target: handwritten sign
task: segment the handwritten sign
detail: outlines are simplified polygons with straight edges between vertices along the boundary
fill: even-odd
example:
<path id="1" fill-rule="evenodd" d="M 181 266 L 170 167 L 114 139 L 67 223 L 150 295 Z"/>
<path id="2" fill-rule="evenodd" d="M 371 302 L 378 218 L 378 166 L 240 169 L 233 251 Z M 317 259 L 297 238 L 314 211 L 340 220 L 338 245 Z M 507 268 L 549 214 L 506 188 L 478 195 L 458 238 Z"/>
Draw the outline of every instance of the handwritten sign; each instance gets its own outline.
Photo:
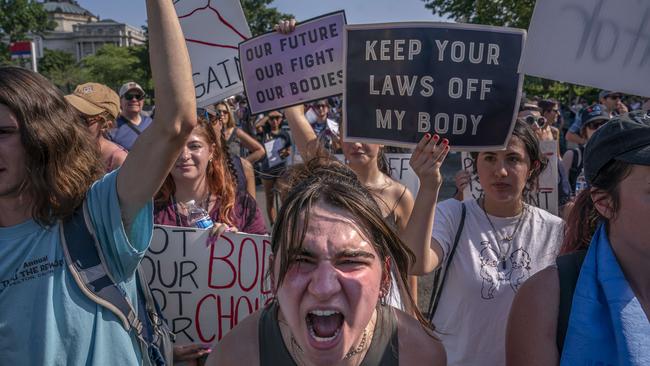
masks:
<path id="1" fill-rule="evenodd" d="M 411 193 L 415 196 L 419 189 L 419 179 L 411 167 L 410 162 L 411 154 L 395 153 L 385 153 L 386 159 L 387 159 L 392 178 L 396 180 L 408 188 Z M 345 162 L 345 157 L 342 153 L 333 155 L 340 161 Z"/>
<path id="2" fill-rule="evenodd" d="M 213 246 L 207 246 L 208 231 L 192 228 L 165 226 L 155 226 L 153 238 L 148 252 L 141 264 L 153 294 L 176 337 L 177 345 L 196 342 L 209 343 L 222 339 L 225 334 L 247 316 L 265 305 L 271 298 L 270 284 L 266 281 L 265 276 L 268 266 L 268 258 L 271 253 L 269 236 L 235 233 L 226 233 Z"/>
<path id="3" fill-rule="evenodd" d="M 239 1 L 235 0 L 175 0 L 174 3 L 186 42 L 192 65 L 192 72 L 197 100 L 197 106 L 202 107 L 217 102 L 235 94 L 243 92 L 243 85 L 240 78 L 240 70 L 238 52 L 238 44 L 242 41 L 250 38 L 251 34 Z"/>
<path id="4" fill-rule="evenodd" d="M 650 96 L 650 29 L 647 25 L 650 12 L 650 2 L 635 0 L 619 0 L 615 1 L 595 0 L 547 0 L 536 2 L 520 70 L 526 74 L 637 95 Z"/>
<path id="5" fill-rule="evenodd" d="M 285 35 L 274 31 L 243 42 L 239 45 L 239 55 L 244 83 L 251 110 L 254 114 L 281 108 L 342 93 L 343 88 L 342 51 L 344 27 L 346 23 L 344 11 L 340 11 L 302 22 L 291 34 Z"/>
<path id="6" fill-rule="evenodd" d="M 541 141 L 540 146 L 541 150 L 548 160 L 548 165 L 541 173 L 537 190 L 531 192 L 528 199 L 528 203 L 545 210 L 555 215 L 558 215 L 558 168 L 557 141 Z M 483 194 L 483 190 L 480 184 L 478 176 L 475 172 L 473 159 L 468 152 L 461 152 L 461 169 L 470 173 L 471 177 L 470 182 L 463 192 L 463 197 L 465 200 L 470 199 L 477 199 Z"/>
<path id="7" fill-rule="evenodd" d="M 414 147 L 426 132 L 436 133 L 450 140 L 452 149 L 470 151 L 503 149 L 515 123 L 523 78 L 517 71 L 526 31 L 516 29 L 462 24 L 432 23 L 394 23 L 390 24 L 353 25 L 346 27 L 345 46 L 344 137 L 345 141 L 358 141 L 410 147 Z"/>

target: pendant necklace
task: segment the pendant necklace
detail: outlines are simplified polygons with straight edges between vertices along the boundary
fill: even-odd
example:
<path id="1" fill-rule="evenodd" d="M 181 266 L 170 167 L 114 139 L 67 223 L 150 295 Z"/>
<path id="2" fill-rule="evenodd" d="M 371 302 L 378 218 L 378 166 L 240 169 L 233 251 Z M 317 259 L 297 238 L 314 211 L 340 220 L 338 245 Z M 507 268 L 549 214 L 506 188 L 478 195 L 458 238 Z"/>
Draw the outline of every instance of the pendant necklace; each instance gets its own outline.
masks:
<path id="1" fill-rule="evenodd" d="M 482 203 L 481 207 L 484 213 L 486 218 L 490 225 L 494 234 L 497 239 L 497 247 L 499 251 L 498 256 L 499 256 L 498 260 L 501 262 L 503 271 L 506 269 L 506 257 L 511 248 L 512 242 L 522 223 L 525 214 L 527 210 L 527 206 L 524 202 L 522 210 L 519 216 L 518 220 L 512 233 L 504 237 L 501 237 L 501 233 L 497 231 L 487 212 L 485 208 L 485 198 L 483 197 Z M 507 244 L 507 249 L 503 252 L 501 245 L 502 242 Z"/>

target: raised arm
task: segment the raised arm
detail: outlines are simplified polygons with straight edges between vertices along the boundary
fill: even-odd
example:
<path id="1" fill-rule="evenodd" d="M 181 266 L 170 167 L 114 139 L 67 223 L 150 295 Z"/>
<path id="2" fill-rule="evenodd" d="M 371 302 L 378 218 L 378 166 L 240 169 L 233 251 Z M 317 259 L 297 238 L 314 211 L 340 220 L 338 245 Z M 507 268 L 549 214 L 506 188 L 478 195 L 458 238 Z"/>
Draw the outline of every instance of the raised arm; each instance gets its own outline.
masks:
<path id="1" fill-rule="evenodd" d="M 117 187 L 124 225 L 128 227 L 139 210 L 151 199 L 161 185 L 179 154 L 187 138 L 197 123 L 196 116 L 195 94 L 189 57 L 181 28 L 172 1 L 166 0 L 146 0 L 148 18 L 151 66 L 156 94 L 156 110 L 155 121 L 140 135 L 118 174 Z"/>
<path id="2" fill-rule="evenodd" d="M 303 160 L 303 161 L 307 161 L 315 154 L 318 149 L 318 140 L 316 135 L 304 113 L 304 106 L 300 104 L 285 109 L 285 115 L 288 122 L 295 145 Z"/>
<path id="3" fill-rule="evenodd" d="M 449 150 L 448 142 L 445 138 L 441 143 L 437 135 L 426 134 L 418 144 L 411 157 L 410 164 L 420 179 L 420 186 L 406 227 L 401 234 L 403 241 L 415 254 L 416 262 L 412 264 L 408 274 L 417 275 L 422 275 L 433 271 L 439 264 L 443 254 L 441 245 L 431 237 L 439 190 L 442 183 L 442 175 L 440 171 L 440 166 L 446 157 Z"/>

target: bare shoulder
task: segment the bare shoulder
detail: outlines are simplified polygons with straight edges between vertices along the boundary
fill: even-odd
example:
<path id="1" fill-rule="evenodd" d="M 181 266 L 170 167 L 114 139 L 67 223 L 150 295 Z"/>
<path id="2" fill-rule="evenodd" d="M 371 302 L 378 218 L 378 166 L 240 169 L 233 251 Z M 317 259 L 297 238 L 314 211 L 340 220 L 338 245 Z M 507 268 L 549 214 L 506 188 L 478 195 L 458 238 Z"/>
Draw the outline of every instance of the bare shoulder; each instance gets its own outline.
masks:
<path id="1" fill-rule="evenodd" d="M 441 341 L 425 330 L 420 322 L 410 315 L 398 309 L 394 309 L 397 318 L 399 346 L 399 364 L 404 365 L 446 365 L 446 353 Z"/>
<path id="2" fill-rule="evenodd" d="M 513 302 L 508 321 L 506 339 L 506 358 L 509 365 L 529 364 L 534 365 L 546 365 L 557 364 L 559 357 L 556 342 L 557 323 L 559 311 L 559 282 L 558 271 L 556 267 L 550 266 L 530 277 L 521 287 L 518 291 Z M 534 364 L 529 362 L 535 360 Z"/>
<path id="3" fill-rule="evenodd" d="M 237 365 L 235 366 L 244 365 L 256 366 L 260 364 L 259 358 L 258 325 L 262 309 L 258 311 L 247 317 L 233 329 L 216 345 L 215 345 L 211 354 L 207 360 L 206 365 L 220 366 Z"/>

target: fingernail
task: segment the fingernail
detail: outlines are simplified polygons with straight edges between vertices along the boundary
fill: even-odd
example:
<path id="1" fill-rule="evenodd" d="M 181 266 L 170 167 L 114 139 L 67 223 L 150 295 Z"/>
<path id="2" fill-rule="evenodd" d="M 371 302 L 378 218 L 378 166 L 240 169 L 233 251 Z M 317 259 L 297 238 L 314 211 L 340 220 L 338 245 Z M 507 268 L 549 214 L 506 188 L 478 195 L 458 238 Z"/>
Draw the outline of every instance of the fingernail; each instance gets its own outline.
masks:
<path id="1" fill-rule="evenodd" d="M 449 143 L 449 140 L 445 138 L 446 139 L 443 139 L 442 143 L 446 145 L 450 144 Z"/>
<path id="2" fill-rule="evenodd" d="M 427 140 L 431 138 L 431 137 L 430 133 L 426 133 L 425 136 L 425 137 Z"/>
<path id="3" fill-rule="evenodd" d="M 436 134 L 436 135 L 433 136 L 434 141 L 438 142 L 436 141 L 438 141 L 440 137 Z"/>

